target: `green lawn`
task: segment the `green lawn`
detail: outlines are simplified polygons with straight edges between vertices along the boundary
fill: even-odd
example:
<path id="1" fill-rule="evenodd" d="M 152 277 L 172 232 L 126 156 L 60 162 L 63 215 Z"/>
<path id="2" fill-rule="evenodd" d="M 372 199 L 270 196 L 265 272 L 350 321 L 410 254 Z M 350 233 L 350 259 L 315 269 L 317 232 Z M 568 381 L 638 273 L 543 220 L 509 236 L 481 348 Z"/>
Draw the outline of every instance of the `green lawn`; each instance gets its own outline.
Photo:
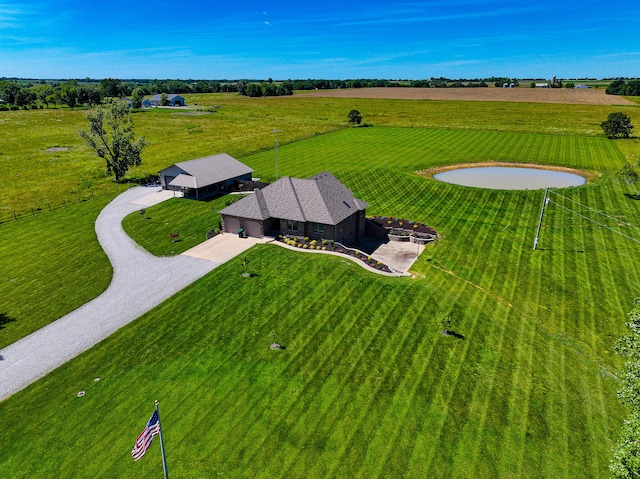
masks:
<path id="1" fill-rule="evenodd" d="M 182 253 L 206 240 L 207 231 L 214 229 L 219 229 L 221 216 L 217 213 L 228 205 L 240 199 L 243 195 L 227 195 L 207 201 L 199 201 L 181 198 L 175 198 L 146 209 L 144 216 L 139 212 L 132 213 L 124 219 L 123 226 L 128 235 L 135 239 L 137 243 L 156 256 L 170 256 Z M 178 241 L 174 242 L 169 235 L 179 233 Z"/>
<path id="2" fill-rule="evenodd" d="M 1 404 L 0 468 L 7 476 L 58 477 L 138 477 L 161 473 L 158 444 L 137 464 L 128 454 L 156 399 L 161 401 L 171 477 L 428 477 L 565 478 L 606 476 L 610 451 L 625 412 L 614 395 L 620 362 L 611 352 L 632 299 L 639 292 L 640 235 L 632 225 L 640 225 L 638 202 L 625 195 L 633 192 L 612 179 L 625 157 L 613 141 L 591 137 L 463 131 L 377 128 L 344 130 L 280 148 L 280 173 L 304 177 L 327 168 L 370 205 L 369 213 L 402 216 L 434 226 L 444 238 L 427 248 L 414 267 L 415 278 L 383 278 L 337 258 L 297 253 L 266 244 L 248 251 L 250 278 L 242 278 L 239 258 L 219 268 L 102 343 Z M 450 162 L 492 159 L 500 152 L 503 159 L 582 167 L 603 174 L 587 186 L 558 191 L 548 206 L 538 251 L 531 250 L 543 193 L 474 189 L 445 184 L 416 175 L 418 169 Z M 192 217 L 206 229 L 216 217 L 211 203 L 175 200 L 147 210 L 148 221 L 135 212 L 126 220 L 128 229 L 151 249 L 165 247 L 164 223 Z M 463 340 L 442 336 L 435 319 L 438 313 L 450 313 Z M 273 151 L 243 158 L 261 173 L 273 167 Z M 284 352 L 268 350 L 274 340 L 286 346 Z"/>
<path id="3" fill-rule="evenodd" d="M 97 241 L 94 224 L 100 210 L 113 199 L 111 195 L 12 222 L 0 225 L 0 313 L 4 313 L 14 321 L 0 327 L 0 348 L 44 326 L 79 307 L 97 296 L 106 289 L 111 280 L 112 270 L 111 265 Z"/>

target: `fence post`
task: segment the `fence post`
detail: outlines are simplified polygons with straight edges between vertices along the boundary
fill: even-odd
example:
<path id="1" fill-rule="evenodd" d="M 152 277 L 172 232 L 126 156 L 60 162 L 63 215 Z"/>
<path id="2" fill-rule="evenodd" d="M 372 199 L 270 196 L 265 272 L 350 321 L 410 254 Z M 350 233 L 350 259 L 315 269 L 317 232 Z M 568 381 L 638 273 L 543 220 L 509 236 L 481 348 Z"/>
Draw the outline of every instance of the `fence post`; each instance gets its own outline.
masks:
<path id="1" fill-rule="evenodd" d="M 92 193 L 92 199 L 95 199 L 95 194 L 93 190 Z"/>
<path id="2" fill-rule="evenodd" d="M 49 212 L 51 212 L 51 210 L 50 203 L 47 203 Z"/>
<path id="3" fill-rule="evenodd" d="M 33 216 L 35 216 L 35 213 L 33 207 L 31 207 L 32 215 Z"/>
<path id="4" fill-rule="evenodd" d="M 17 222 L 17 216 L 15 211 L 13 211 L 15 221 L 16 220 Z"/>
<path id="5" fill-rule="evenodd" d="M 66 209 L 66 199 L 63 199 L 63 204 Z"/>

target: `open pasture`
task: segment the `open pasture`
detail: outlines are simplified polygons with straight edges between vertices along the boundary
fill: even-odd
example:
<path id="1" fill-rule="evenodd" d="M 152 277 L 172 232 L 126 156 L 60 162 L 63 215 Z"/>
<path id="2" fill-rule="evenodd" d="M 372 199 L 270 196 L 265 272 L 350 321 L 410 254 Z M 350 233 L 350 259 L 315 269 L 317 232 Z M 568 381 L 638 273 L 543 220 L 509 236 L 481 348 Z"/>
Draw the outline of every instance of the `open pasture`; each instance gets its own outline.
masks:
<path id="1" fill-rule="evenodd" d="M 606 476 L 610 450 L 625 412 L 615 397 L 620 360 L 611 352 L 632 299 L 639 292 L 640 237 L 632 225 L 640 225 L 640 212 L 631 190 L 612 179 L 625 158 L 615 142 L 595 137 L 375 127 L 343 130 L 279 148 L 279 175 L 305 176 L 328 169 L 371 206 L 367 213 L 400 216 L 432 225 L 444 238 L 428 248 L 414 266 L 415 278 L 382 278 L 338 258 L 301 254 L 265 244 L 247 253 L 252 278 L 242 278 L 241 258 L 224 265 L 86 353 L 1 404 L 0 469 L 10 476 L 49 477 L 53 470 L 60 477 L 138 477 L 161 473 L 158 445 L 154 444 L 144 459 L 136 464 L 128 454 L 156 399 L 160 399 L 171 477 L 304 477 L 565 478 Z M 539 192 L 482 190 L 440 183 L 414 174 L 418 170 L 451 162 L 495 160 L 498 154 L 509 161 L 564 165 L 603 173 L 587 186 L 558 191 L 547 211 L 538 252 L 531 251 L 543 193 Z M 241 158 L 266 180 L 276 176 L 273 150 Z M 463 340 L 443 336 L 435 319 L 439 313 L 450 313 Z M 161 211 L 149 207 L 149 215 L 172 215 L 170 205 Z M 274 340 L 286 346 L 284 351 L 268 350 Z"/>
<path id="2" fill-rule="evenodd" d="M 127 177 L 134 180 L 156 174 L 159 170 L 176 162 L 224 152 L 240 159 L 258 151 L 273 149 L 276 139 L 282 145 L 331 131 L 347 127 L 347 112 L 354 108 L 362 112 L 365 122 L 374 126 L 435 128 L 440 129 L 601 136 L 600 124 L 611 111 L 621 110 L 628 114 L 636 124 L 640 121 L 637 106 L 575 105 L 478 101 L 424 101 L 345 98 L 315 98 L 305 95 L 271 98 L 244 98 L 229 94 L 187 95 L 187 102 L 193 109 L 154 109 L 134 113 L 137 135 L 143 135 L 152 143 L 143 151 L 143 165 L 131 170 Z M 86 110 L 45 109 L 39 110 L 0 112 L 0 128 L 4 136 L 0 148 L 0 164 L 7 180 L 0 192 L 0 221 L 13 219 L 14 215 L 31 214 L 31 208 L 54 208 L 88 195 L 116 191 L 113 179 L 105 176 L 105 166 L 98 157 L 85 146 L 78 134 L 78 130 L 87 127 Z M 640 143 L 635 139 L 620 145 L 630 162 L 640 155 Z"/>

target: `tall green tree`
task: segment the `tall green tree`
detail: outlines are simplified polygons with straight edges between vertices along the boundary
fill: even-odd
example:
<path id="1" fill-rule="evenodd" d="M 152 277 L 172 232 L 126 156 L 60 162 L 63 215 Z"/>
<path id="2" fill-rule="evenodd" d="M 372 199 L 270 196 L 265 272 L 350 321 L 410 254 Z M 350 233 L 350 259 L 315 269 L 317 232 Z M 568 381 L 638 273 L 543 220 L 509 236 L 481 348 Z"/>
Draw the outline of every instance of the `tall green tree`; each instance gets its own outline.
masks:
<path id="1" fill-rule="evenodd" d="M 131 99 L 133 108 L 141 108 L 145 93 L 143 88 L 139 87 L 136 87 L 132 92 L 132 94 Z"/>
<path id="2" fill-rule="evenodd" d="M 628 334 L 619 339 L 615 351 L 625 359 L 625 364 L 621 379 L 621 387 L 618 392 L 618 397 L 621 403 L 627 406 L 630 410 L 630 415 L 623 425 L 618 443 L 613 448 L 613 458 L 610 463 L 610 469 L 615 479 L 640 479 L 640 297 L 634 301 L 633 309 L 629 312 L 626 324 Z"/>
<path id="3" fill-rule="evenodd" d="M 121 180 L 131 166 L 137 166 L 141 164 L 141 152 L 148 143 L 143 136 L 134 139 L 134 122 L 127 102 L 111 99 L 96 108 L 96 113 L 89 113 L 87 117 L 89 124 L 89 131 L 80 130 L 79 134 L 96 153 L 101 158 L 106 161 L 107 173 L 115 175 L 115 181 Z"/>
<path id="4" fill-rule="evenodd" d="M 61 100 L 65 103 L 72 109 L 78 104 L 79 94 L 79 90 L 78 86 L 77 81 L 71 80 L 64 83 L 60 86 L 60 96 Z"/>
<path id="5" fill-rule="evenodd" d="M 348 121 L 354 126 L 357 124 L 361 124 L 363 118 L 359 111 L 355 109 L 352 109 L 348 114 Z"/>
<path id="6" fill-rule="evenodd" d="M 16 103 L 16 97 L 18 96 L 21 89 L 20 85 L 14 82 L 6 81 L 0 81 L 0 98 L 6 103 L 11 105 Z"/>
<path id="7" fill-rule="evenodd" d="M 50 85 L 46 84 L 43 84 L 33 87 L 34 91 L 38 100 L 49 108 L 49 104 L 54 97 L 55 93 L 55 89 Z"/>
<path id="8" fill-rule="evenodd" d="M 107 78 L 100 81 L 98 88 L 100 91 L 102 97 L 110 97 L 114 98 L 122 96 L 123 92 L 123 88 L 121 80 L 117 79 Z"/>
<path id="9" fill-rule="evenodd" d="M 607 120 L 601 123 L 601 127 L 609 139 L 613 139 L 621 137 L 628 138 L 633 130 L 633 125 L 631 124 L 631 120 L 624 112 L 613 112 L 608 115 Z"/>

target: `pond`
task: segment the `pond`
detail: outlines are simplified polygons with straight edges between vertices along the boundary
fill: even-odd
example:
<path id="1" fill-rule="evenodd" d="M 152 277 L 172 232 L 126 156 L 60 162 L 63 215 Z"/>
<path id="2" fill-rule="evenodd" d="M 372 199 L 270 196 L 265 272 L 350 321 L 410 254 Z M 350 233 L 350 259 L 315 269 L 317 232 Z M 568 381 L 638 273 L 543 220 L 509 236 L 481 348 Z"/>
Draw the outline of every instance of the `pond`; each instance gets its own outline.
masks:
<path id="1" fill-rule="evenodd" d="M 572 173 L 527 167 L 512 167 L 493 166 L 489 167 L 482 167 L 464 168 L 442 172 L 434 175 L 434 178 L 440 181 L 457 185 L 491 189 L 522 190 L 534 190 L 546 188 L 563 188 L 582 185 L 586 183 L 586 179 L 582 176 Z"/>

